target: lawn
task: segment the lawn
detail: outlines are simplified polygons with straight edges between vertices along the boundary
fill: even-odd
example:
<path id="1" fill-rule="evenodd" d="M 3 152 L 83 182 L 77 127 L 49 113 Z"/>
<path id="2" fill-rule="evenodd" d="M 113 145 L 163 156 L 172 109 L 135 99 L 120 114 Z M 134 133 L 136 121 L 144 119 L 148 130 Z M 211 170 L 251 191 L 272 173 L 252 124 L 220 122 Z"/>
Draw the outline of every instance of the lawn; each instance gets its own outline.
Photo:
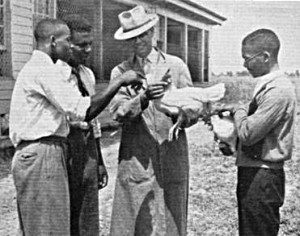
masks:
<path id="1" fill-rule="evenodd" d="M 232 236 L 237 235 L 237 208 L 235 191 L 236 189 L 236 169 L 234 157 L 226 157 L 221 154 L 214 142 L 212 133 L 200 122 L 187 130 L 189 143 L 190 159 L 190 188 L 189 203 L 188 226 L 188 236 Z M 295 146 L 294 151 L 293 159 L 287 162 L 285 167 L 286 173 L 286 196 L 285 203 L 281 210 L 281 228 L 279 236 L 300 236 L 300 147 Z M 110 182 L 107 188 L 100 191 L 100 205 L 101 215 L 100 219 L 101 229 L 101 235 L 105 236 L 109 234 L 110 216 L 113 197 L 114 185 L 117 167 L 117 153 L 118 143 L 111 145 L 112 148 L 105 148 L 104 153 L 110 176 Z M 300 143 L 300 133 L 297 132 L 295 142 Z M 297 130 L 300 130 L 300 126 L 299 117 L 297 117 Z M 118 140 L 120 131 L 113 136 Z"/>

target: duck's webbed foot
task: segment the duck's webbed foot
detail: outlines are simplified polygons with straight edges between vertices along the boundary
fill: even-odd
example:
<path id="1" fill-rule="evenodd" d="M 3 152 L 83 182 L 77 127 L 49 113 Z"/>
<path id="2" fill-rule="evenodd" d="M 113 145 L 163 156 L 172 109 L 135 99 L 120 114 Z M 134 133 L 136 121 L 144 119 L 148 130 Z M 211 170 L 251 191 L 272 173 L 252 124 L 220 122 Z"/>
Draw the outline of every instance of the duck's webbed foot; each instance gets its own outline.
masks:
<path id="1" fill-rule="evenodd" d="M 180 108 L 180 111 L 178 115 L 176 123 L 170 128 L 168 138 L 169 141 L 173 141 L 174 137 L 176 138 L 174 139 L 178 139 L 179 132 L 183 123 L 185 120 L 185 114 Z"/>

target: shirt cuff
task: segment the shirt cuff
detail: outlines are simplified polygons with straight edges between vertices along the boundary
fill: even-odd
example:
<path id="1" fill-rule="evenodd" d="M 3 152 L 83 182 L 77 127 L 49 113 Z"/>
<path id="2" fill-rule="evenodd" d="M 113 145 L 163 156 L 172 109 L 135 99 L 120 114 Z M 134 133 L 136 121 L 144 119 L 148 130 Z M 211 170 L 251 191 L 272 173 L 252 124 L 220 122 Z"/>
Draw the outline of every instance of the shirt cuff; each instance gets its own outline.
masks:
<path id="1" fill-rule="evenodd" d="M 85 119 L 86 115 L 86 113 L 91 104 L 91 98 L 89 97 L 81 97 L 79 100 L 76 113 L 76 116 L 78 120 L 82 120 L 83 121 Z"/>
<path id="2" fill-rule="evenodd" d="M 248 108 L 247 110 L 246 106 L 241 106 L 239 107 L 233 111 L 234 118 L 237 119 L 237 118 L 247 116 L 248 112 Z"/>

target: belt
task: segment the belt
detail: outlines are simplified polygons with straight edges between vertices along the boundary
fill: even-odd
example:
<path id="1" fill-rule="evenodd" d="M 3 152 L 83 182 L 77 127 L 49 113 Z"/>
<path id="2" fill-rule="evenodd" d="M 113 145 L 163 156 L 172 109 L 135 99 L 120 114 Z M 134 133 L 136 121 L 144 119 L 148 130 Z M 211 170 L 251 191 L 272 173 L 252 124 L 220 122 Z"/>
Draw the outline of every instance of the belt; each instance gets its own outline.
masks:
<path id="1" fill-rule="evenodd" d="M 53 136 L 48 136 L 39 138 L 34 140 L 21 140 L 21 141 L 17 146 L 23 145 L 27 145 L 33 143 L 41 142 L 42 143 L 50 143 L 63 144 L 67 144 L 67 138 L 59 136 L 57 136 L 51 135 Z"/>

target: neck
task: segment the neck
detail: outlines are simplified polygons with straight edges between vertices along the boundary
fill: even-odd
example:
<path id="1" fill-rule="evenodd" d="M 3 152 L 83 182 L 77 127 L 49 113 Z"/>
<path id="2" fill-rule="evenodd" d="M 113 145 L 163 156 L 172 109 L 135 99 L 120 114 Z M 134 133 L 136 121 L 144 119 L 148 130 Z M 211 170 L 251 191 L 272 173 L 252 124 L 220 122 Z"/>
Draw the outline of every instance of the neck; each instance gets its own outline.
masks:
<path id="1" fill-rule="evenodd" d="M 76 68 L 77 68 L 81 65 L 72 60 L 71 59 L 68 63 L 71 67 Z"/>
<path id="2" fill-rule="evenodd" d="M 50 48 L 43 44 L 37 44 L 37 48 L 36 49 L 45 53 L 50 56 L 50 58 L 54 61 L 52 62 L 56 62 L 56 60 L 54 59 Z"/>
<path id="3" fill-rule="evenodd" d="M 270 68 L 270 72 L 268 73 L 271 73 L 279 70 L 280 69 L 278 64 L 277 63 L 275 64 Z"/>

